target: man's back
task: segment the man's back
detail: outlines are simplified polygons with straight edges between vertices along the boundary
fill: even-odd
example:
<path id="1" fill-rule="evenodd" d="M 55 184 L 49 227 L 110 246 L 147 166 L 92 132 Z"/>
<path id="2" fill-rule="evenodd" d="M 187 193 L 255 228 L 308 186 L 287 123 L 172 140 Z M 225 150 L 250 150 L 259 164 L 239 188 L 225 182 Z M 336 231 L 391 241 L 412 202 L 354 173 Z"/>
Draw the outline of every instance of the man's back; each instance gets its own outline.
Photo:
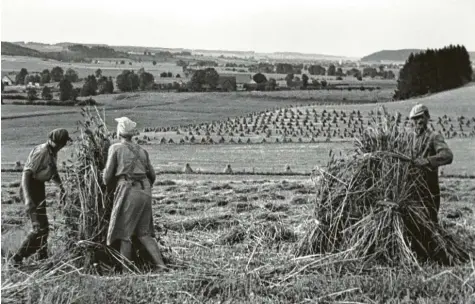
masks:
<path id="1" fill-rule="evenodd" d="M 116 165 L 115 176 L 131 174 L 145 174 L 147 171 L 148 158 L 148 154 L 143 148 L 138 145 L 131 143 L 116 143 L 111 146 L 109 155 L 116 158 Z"/>

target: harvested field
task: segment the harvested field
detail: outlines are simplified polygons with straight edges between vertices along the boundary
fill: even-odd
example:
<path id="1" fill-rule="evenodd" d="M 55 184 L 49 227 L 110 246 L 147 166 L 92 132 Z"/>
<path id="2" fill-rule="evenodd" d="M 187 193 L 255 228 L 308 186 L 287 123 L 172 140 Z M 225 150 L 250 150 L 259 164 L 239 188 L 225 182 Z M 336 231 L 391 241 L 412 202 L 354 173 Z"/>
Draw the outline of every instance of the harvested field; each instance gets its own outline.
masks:
<path id="1" fill-rule="evenodd" d="M 83 293 L 82 300 L 86 302 L 97 302 L 107 298 L 118 303 L 135 298 L 140 301 L 148 301 L 157 297 L 167 298 L 174 302 L 231 300 L 257 302 L 280 302 L 323 301 L 383 302 L 392 303 L 399 302 L 408 297 L 418 301 L 434 303 L 459 303 L 469 301 L 475 285 L 470 265 L 451 267 L 424 265 L 421 271 L 377 267 L 370 272 L 357 274 L 356 265 L 350 261 L 338 263 L 338 257 L 295 257 L 291 251 L 306 232 L 305 227 L 311 220 L 312 204 L 296 204 L 292 202 L 300 188 L 313 188 L 311 180 L 275 180 L 193 181 L 170 179 L 177 187 L 173 193 L 166 190 L 171 186 L 164 185 L 154 186 L 153 197 L 166 197 L 154 203 L 154 217 L 158 232 L 167 251 L 166 256 L 177 263 L 177 268 L 165 274 L 151 274 L 139 276 L 117 275 L 110 277 L 82 275 L 64 261 L 60 232 L 54 228 L 61 224 L 59 207 L 51 201 L 49 208 L 52 228 L 50 246 L 55 267 L 42 270 L 36 266 L 25 266 L 22 273 L 2 262 L 2 302 L 9 303 L 36 298 L 45 304 L 55 300 L 65 304 L 71 302 L 78 293 Z M 450 179 L 442 178 L 442 203 L 441 218 L 450 231 L 473 237 L 475 232 L 473 184 L 472 180 Z M 2 256 L 20 245 L 17 240 L 25 235 L 28 226 L 20 204 L 2 205 Z M 234 201 L 244 189 L 250 189 L 246 196 L 262 196 L 264 190 L 283 195 L 285 200 L 261 199 L 252 202 L 256 208 L 248 212 L 237 213 L 233 203 L 219 207 L 216 202 L 226 200 Z M 180 197 L 203 197 L 213 191 L 218 194 L 208 203 L 186 201 Z M 164 211 L 172 206 L 181 212 L 172 213 Z M 454 191 L 460 194 L 455 202 L 450 196 Z M 278 206 L 287 206 L 286 211 L 273 211 Z M 210 189 L 224 188 L 229 189 L 218 191 Z M 177 204 L 168 204 L 172 200 Z M 253 184 L 259 186 L 249 188 Z"/>
<path id="2" fill-rule="evenodd" d="M 429 303 L 464 303 L 472 301 L 475 290 L 474 269 L 471 262 L 448 267 L 431 262 L 417 264 L 419 268 L 397 263 L 390 265 L 363 259 L 360 255 L 362 246 L 325 253 L 296 250 L 311 242 L 317 219 L 314 215 L 320 182 L 314 183 L 309 176 L 286 174 L 288 165 L 292 171 L 308 173 L 316 164 L 324 169 L 328 163 L 330 149 L 345 155 L 350 147 L 348 143 L 209 144 L 193 145 L 158 144 L 152 142 L 147 148 L 158 171 L 165 171 L 158 179 L 153 191 L 153 208 L 155 229 L 172 269 L 166 273 L 148 273 L 132 267 L 128 273 L 119 275 L 104 267 L 83 261 L 89 252 L 85 249 L 82 256 L 72 255 L 67 246 L 64 227 L 72 210 L 57 205 L 55 188 L 48 184 L 47 202 L 50 222 L 50 263 L 37 264 L 31 259 L 20 269 L 12 268 L 6 261 L 30 228 L 22 203 L 18 202 L 17 189 L 20 176 L 17 172 L 2 173 L 2 301 L 6 303 L 30 302 L 51 303 L 103 302 L 120 303 L 147 303 L 165 298 L 174 303 L 230 302 L 271 303 L 279 302 L 292 303 L 310 302 L 397 303 L 406 302 Z M 164 110 L 152 112 L 149 104 L 157 94 L 142 99 L 143 95 L 114 96 L 118 108 L 129 102 L 142 103 L 143 107 L 112 110 L 107 119 L 134 113 L 150 123 L 150 127 L 175 127 L 191 123 L 195 126 L 222 122 L 250 114 L 256 120 L 273 110 L 270 99 L 249 100 L 237 96 L 222 103 L 220 94 L 197 94 L 204 107 L 199 110 L 193 98 L 166 101 L 165 94 L 157 107 Z M 456 137 L 447 140 L 455 155 L 454 163 L 444 168 L 441 179 L 442 201 L 440 217 L 444 230 L 473 244 L 475 240 L 474 191 L 473 179 L 446 177 L 450 174 L 473 174 L 473 139 Z M 32 146 L 43 141 L 46 128 L 65 126 L 73 120 L 70 115 L 50 115 L 40 129 L 34 126 L 32 119 L 23 118 L 2 121 L 2 166 L 25 158 Z M 460 106 L 451 111 L 441 102 L 445 99 L 435 95 L 424 100 L 433 101 L 434 117 L 443 117 L 445 110 L 453 125 L 461 116 L 472 117 L 474 112 L 468 97 L 460 99 Z M 319 113 L 345 110 L 347 114 L 360 109 L 365 118 L 375 106 L 313 106 Z M 99 188 L 81 182 L 79 189 L 96 193 L 87 197 L 91 209 L 97 201 Z M 388 108 L 395 107 L 406 113 L 414 101 L 388 104 Z M 91 215 L 88 220 L 94 229 L 83 232 L 101 236 L 96 230 L 98 219 Z M 355 238 L 369 235 L 361 225 L 352 231 Z M 194 174 L 180 174 L 186 163 L 190 163 Z M 296 113 L 314 109 L 301 105 L 291 109 Z M 222 174 L 226 164 L 231 164 L 235 174 Z M 65 160 L 73 150 L 67 150 L 60 153 L 60 161 Z M 86 175 L 88 183 L 98 170 L 93 168 Z M 248 107 L 261 103 L 255 113 L 249 113 Z M 451 93 L 464 94 L 473 90 L 469 87 Z M 247 100 L 231 109 L 225 108 L 238 101 Z M 212 171 L 219 174 L 196 174 L 196 171 Z M 378 221 L 370 221 L 368 227 L 377 227 Z M 355 198 L 358 193 L 348 192 L 348 197 Z M 278 111 L 288 101 L 281 101 Z M 345 193 L 336 188 L 335 195 Z M 86 241 L 81 248 L 90 248 Z M 252 174 L 239 175 L 245 171 Z"/>

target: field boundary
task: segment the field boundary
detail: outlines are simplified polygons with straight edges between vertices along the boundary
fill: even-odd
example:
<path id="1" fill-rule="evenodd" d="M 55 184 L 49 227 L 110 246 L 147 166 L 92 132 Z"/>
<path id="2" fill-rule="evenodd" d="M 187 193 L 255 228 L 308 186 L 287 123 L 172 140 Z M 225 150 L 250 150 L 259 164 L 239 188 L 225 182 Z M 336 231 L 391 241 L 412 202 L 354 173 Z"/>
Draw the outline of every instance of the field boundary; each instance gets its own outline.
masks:
<path id="1" fill-rule="evenodd" d="M 238 175 L 243 176 L 311 176 L 313 173 L 305 172 L 260 172 L 236 171 L 232 173 L 221 172 L 213 171 L 199 171 L 195 172 L 185 173 L 181 170 L 155 170 L 156 175 L 219 175 L 225 175 L 234 176 Z M 446 174 L 442 175 L 439 175 L 439 178 L 448 178 L 471 179 L 475 179 L 475 175 L 471 174 Z M 21 173 L 23 169 L 10 169 L 2 168 L 0 172 L 13 173 Z M 61 173 L 67 172 L 64 170 L 57 170 Z"/>

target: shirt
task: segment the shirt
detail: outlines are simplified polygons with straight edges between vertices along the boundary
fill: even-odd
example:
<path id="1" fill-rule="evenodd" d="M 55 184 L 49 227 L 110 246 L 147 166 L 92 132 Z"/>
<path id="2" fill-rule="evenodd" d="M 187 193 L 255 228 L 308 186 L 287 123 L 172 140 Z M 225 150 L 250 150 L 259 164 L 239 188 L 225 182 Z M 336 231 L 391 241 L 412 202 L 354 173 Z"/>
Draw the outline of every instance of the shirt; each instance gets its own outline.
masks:
<path id="1" fill-rule="evenodd" d="M 104 171 L 103 179 L 105 184 L 107 185 L 111 183 L 114 177 L 117 177 L 121 175 L 127 175 L 146 174 L 152 184 L 155 180 L 155 173 L 149 158 L 148 152 L 137 144 L 130 143 L 117 143 L 110 146 L 108 153 L 107 162 Z M 135 151 L 139 157 L 138 159 L 133 151 Z"/>
<path id="2" fill-rule="evenodd" d="M 443 136 L 438 133 L 434 132 L 427 128 L 422 134 L 415 134 L 413 144 L 413 151 L 415 158 L 420 157 L 427 158 L 432 168 L 435 169 L 441 166 L 446 165 L 452 163 L 453 159 L 453 154 L 451 150 L 448 146 L 443 137 Z"/>
<path id="3" fill-rule="evenodd" d="M 420 157 L 425 158 L 429 161 L 429 170 L 424 170 L 425 179 L 429 188 L 429 191 L 434 195 L 439 195 L 440 192 L 438 180 L 438 167 L 452 163 L 453 159 L 453 154 L 441 134 L 426 129 L 422 134 L 414 134 L 413 147 L 413 157 L 416 158 Z"/>
<path id="4" fill-rule="evenodd" d="M 33 173 L 33 178 L 39 181 L 44 182 L 51 180 L 57 173 L 57 157 L 48 144 L 44 143 L 37 146 L 31 151 L 27 159 L 24 167 L 23 172 L 29 171 Z"/>

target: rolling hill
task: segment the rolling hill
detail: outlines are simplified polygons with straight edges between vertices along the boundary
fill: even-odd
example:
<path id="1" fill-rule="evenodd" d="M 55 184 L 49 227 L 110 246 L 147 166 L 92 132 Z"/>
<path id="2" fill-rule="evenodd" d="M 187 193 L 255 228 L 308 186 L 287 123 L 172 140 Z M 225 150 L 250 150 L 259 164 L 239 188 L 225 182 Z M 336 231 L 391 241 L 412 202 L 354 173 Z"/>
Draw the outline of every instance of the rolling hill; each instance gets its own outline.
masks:
<path id="1" fill-rule="evenodd" d="M 13 43 L 7 42 L 3 42 L 2 40 L 1 45 L 1 54 L 3 55 L 20 56 L 39 57 L 43 57 L 43 53 L 36 50 L 25 47 Z"/>
<path id="2" fill-rule="evenodd" d="M 32 44 L 36 49 L 26 47 L 20 44 L 7 42 L 2 41 L 1 45 L 2 47 L 1 54 L 4 55 L 19 56 L 38 57 L 51 59 L 65 61 L 81 61 L 85 59 L 100 58 L 127 58 L 129 57 L 127 53 L 117 51 L 112 48 L 105 46 L 95 45 L 90 47 L 86 45 L 78 44 L 73 44 L 63 45 L 59 50 L 53 51 L 42 51 L 47 46 L 42 46 L 36 43 Z M 37 48 L 42 47 L 41 51 Z"/>
<path id="3" fill-rule="evenodd" d="M 411 53 L 417 53 L 423 51 L 423 49 L 402 49 L 398 50 L 384 50 L 376 52 L 361 58 L 361 61 L 366 62 L 377 62 L 384 61 L 401 62 L 405 62 Z M 472 62 L 475 62 L 475 52 L 469 52 Z"/>

